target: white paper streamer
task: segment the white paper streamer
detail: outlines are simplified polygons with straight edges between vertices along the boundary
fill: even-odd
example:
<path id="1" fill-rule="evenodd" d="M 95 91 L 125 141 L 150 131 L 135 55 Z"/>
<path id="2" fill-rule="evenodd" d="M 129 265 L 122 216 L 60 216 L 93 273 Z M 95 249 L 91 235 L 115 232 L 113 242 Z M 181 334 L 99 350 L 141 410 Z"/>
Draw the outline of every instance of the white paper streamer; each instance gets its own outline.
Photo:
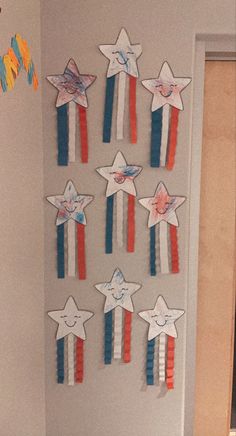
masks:
<path id="1" fill-rule="evenodd" d="M 76 127 L 76 104 L 73 102 L 75 101 L 70 101 L 69 104 L 69 138 L 68 142 L 69 152 L 69 162 L 74 162 L 75 160 L 75 147 Z"/>
<path id="2" fill-rule="evenodd" d="M 75 379 L 74 372 L 75 374 L 74 359 L 74 336 L 71 332 L 68 336 L 68 385 L 72 385 L 71 386 L 75 384 Z"/>
<path id="3" fill-rule="evenodd" d="M 168 250 L 168 223 L 164 221 L 161 221 L 159 225 L 160 248 L 160 259 L 161 269 L 161 273 L 169 273 L 169 269 Z"/>
<path id="4" fill-rule="evenodd" d="M 123 245 L 123 222 L 124 218 L 123 211 L 123 200 L 124 194 L 123 196 L 123 191 L 118 191 L 117 194 L 116 198 L 117 202 L 117 225 L 116 229 L 117 233 L 117 243 L 119 247 L 122 247 Z"/>
<path id="5" fill-rule="evenodd" d="M 122 354 L 122 319 L 123 315 L 122 313 L 123 309 L 119 306 L 115 308 L 114 327 L 114 359 L 120 359 Z"/>
<path id="6" fill-rule="evenodd" d="M 75 249 L 75 222 L 73 219 L 69 219 L 68 222 L 67 226 L 68 238 L 67 237 L 68 245 L 68 276 L 70 276 L 72 277 L 76 275 L 76 268 Z"/>
<path id="7" fill-rule="evenodd" d="M 161 145 L 160 164 L 160 166 L 165 166 L 166 164 L 166 159 L 168 140 L 169 122 L 169 118 L 170 108 L 169 104 L 167 104 L 163 106 L 162 119 L 162 128 Z"/>
<path id="8" fill-rule="evenodd" d="M 160 382 L 164 382 L 166 377 L 165 376 L 165 372 L 166 362 L 165 364 L 166 358 L 166 335 L 165 333 L 161 333 L 159 337 L 159 380 Z"/>
<path id="9" fill-rule="evenodd" d="M 124 121 L 125 98 L 126 77 L 126 73 L 122 71 L 121 71 L 118 76 L 118 93 L 117 114 L 117 139 L 123 139 Z"/>

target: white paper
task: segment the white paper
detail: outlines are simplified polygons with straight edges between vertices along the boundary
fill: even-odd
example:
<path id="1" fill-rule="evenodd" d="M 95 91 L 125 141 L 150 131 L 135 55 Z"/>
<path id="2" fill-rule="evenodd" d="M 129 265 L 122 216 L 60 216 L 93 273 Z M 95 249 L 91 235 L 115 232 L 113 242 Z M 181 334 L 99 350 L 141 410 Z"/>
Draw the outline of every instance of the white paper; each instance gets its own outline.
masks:
<path id="1" fill-rule="evenodd" d="M 117 194 L 116 200 L 117 209 L 116 214 L 117 212 L 117 225 L 116 229 L 117 235 L 117 243 L 119 247 L 122 247 L 123 245 L 123 223 L 124 219 L 123 196 L 123 191 L 118 191 Z"/>
<path id="2" fill-rule="evenodd" d="M 162 220 L 159 224 L 159 228 L 160 248 L 160 258 L 161 274 L 165 274 L 169 273 L 169 265 L 168 246 L 168 226 L 167 222 L 163 221 Z"/>
<path id="3" fill-rule="evenodd" d="M 166 357 L 166 337 L 165 333 L 161 333 L 159 337 L 159 380 L 160 382 L 164 382 L 166 377 L 165 378 L 165 373 L 166 363 L 165 365 Z"/>
<path id="4" fill-rule="evenodd" d="M 160 164 L 160 166 L 164 167 L 166 164 L 167 147 L 168 143 L 169 122 L 169 114 L 170 112 L 169 105 L 164 105 L 163 107 L 162 124 L 162 128 L 161 145 Z"/>
<path id="5" fill-rule="evenodd" d="M 69 154 L 69 162 L 74 162 L 75 160 L 75 148 L 76 128 L 76 109 L 74 101 L 70 101 L 69 104 L 69 109 L 68 113 L 69 117 L 69 138 L 68 142 Z"/>
<path id="6" fill-rule="evenodd" d="M 68 236 L 67 240 L 68 244 L 68 276 L 74 277 L 76 274 L 76 262 L 75 249 L 76 245 L 75 242 L 76 238 L 75 231 L 75 221 L 71 219 L 69 220 L 68 221 L 68 228 L 67 226 Z"/>
<path id="7" fill-rule="evenodd" d="M 125 97 L 126 79 L 126 75 L 122 70 L 119 74 L 118 79 L 118 90 L 117 111 L 117 140 L 122 140 L 124 136 L 124 121 L 125 101 Z"/>
<path id="8" fill-rule="evenodd" d="M 75 359 L 74 352 L 74 335 L 71 333 L 70 333 L 67 340 L 68 342 L 67 353 L 68 351 L 68 385 L 72 385 L 71 386 L 75 384 L 75 378 L 74 374 L 75 372 L 74 357 Z"/>
<path id="9" fill-rule="evenodd" d="M 122 313 L 123 309 L 119 306 L 114 309 L 115 314 L 114 315 L 114 359 L 120 359 L 122 355 L 122 330 L 123 318 Z"/>

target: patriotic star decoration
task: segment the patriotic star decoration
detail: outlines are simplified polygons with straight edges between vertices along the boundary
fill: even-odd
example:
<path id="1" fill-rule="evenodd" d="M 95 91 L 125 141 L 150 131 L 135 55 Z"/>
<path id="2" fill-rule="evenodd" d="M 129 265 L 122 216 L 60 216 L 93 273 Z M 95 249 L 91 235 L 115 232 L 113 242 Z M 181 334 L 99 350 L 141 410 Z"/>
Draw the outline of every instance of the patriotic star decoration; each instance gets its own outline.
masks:
<path id="1" fill-rule="evenodd" d="M 107 73 L 108 78 L 113 76 L 123 71 L 124 72 L 132 76 L 137 78 L 139 76 L 137 64 L 137 60 L 142 53 L 142 49 L 140 44 L 131 44 L 129 37 L 125 29 L 122 28 L 115 44 L 107 45 L 99 45 L 100 51 L 110 60 Z"/>
<path id="2" fill-rule="evenodd" d="M 174 309 L 170 309 L 167 305 L 163 297 L 159 296 L 153 309 L 148 310 L 139 312 L 139 316 L 145 320 L 149 324 L 148 339 L 149 341 L 153 339 L 162 333 L 177 339 L 177 332 L 175 324 L 175 321 L 179 319 L 185 312 L 184 310 Z"/>
<path id="3" fill-rule="evenodd" d="M 83 310 L 79 310 L 79 309 L 73 297 L 71 295 L 67 300 L 64 309 L 52 311 L 48 312 L 48 316 L 58 323 L 58 327 L 56 335 L 56 340 L 63 338 L 71 333 L 80 338 L 84 340 L 86 339 L 86 335 L 84 326 L 85 322 L 89 320 L 95 313 L 89 311 Z"/>
<path id="4" fill-rule="evenodd" d="M 178 219 L 176 213 L 176 209 L 183 204 L 187 197 L 181 196 L 170 196 L 163 182 L 160 182 L 157 186 L 156 190 L 153 197 L 148 197 L 139 199 L 140 204 L 145 207 L 149 211 L 148 226 L 149 228 L 163 221 L 178 227 L 179 225 Z"/>
<path id="5" fill-rule="evenodd" d="M 63 74 L 53 75 L 47 76 L 47 79 L 53 86 L 57 88 L 59 92 L 57 98 L 56 107 L 59 107 L 73 101 L 78 104 L 86 108 L 88 107 L 88 102 L 86 93 L 86 89 L 96 80 L 96 76 L 92 75 L 84 74 L 80 74 L 77 66 L 74 60 L 70 59 L 67 65 Z"/>
<path id="6" fill-rule="evenodd" d="M 186 88 L 191 81 L 191 78 L 182 78 L 174 76 L 168 62 L 164 62 L 160 72 L 158 78 L 143 80 L 142 83 L 153 95 L 152 106 L 152 112 L 162 107 L 166 104 L 168 104 L 180 110 L 183 110 L 183 104 L 181 96 L 181 92 Z"/>
<path id="7" fill-rule="evenodd" d="M 56 221 L 56 225 L 58 226 L 66 222 L 71 219 L 81 224 L 86 225 L 86 217 L 84 211 L 85 207 L 91 202 L 93 201 L 94 197 L 88 195 L 78 194 L 78 193 L 72 181 L 68 181 L 64 193 L 61 195 L 50 196 L 46 198 L 50 203 L 58 209 Z"/>
<path id="8" fill-rule="evenodd" d="M 141 288 L 141 284 L 130 282 L 126 282 L 122 272 L 117 267 L 113 274 L 112 278 L 110 282 L 101 283 L 94 286 L 100 292 L 106 297 L 104 308 L 104 313 L 108 312 L 119 306 L 124 309 L 130 312 L 134 311 L 133 303 L 131 297 L 133 294 Z"/>
<path id="9" fill-rule="evenodd" d="M 142 169 L 141 166 L 132 165 L 128 165 L 122 153 L 119 151 L 116 156 L 113 162 L 112 166 L 101 167 L 96 169 L 99 174 L 108 181 L 107 185 L 106 194 L 106 198 L 118 192 L 119 191 L 123 191 L 134 196 L 137 196 L 136 189 L 134 183 L 134 178 L 139 175 Z"/>

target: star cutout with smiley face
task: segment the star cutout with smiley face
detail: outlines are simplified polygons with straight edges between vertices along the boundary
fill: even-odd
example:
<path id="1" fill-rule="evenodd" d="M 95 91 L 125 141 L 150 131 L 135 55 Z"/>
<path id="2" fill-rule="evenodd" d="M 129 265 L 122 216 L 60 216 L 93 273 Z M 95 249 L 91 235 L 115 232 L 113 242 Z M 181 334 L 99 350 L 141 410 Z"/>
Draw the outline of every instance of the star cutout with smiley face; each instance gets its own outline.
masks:
<path id="1" fill-rule="evenodd" d="M 73 101 L 77 104 L 82 106 L 86 108 L 88 107 L 88 102 L 86 93 L 86 89 L 96 80 L 96 76 L 87 74 L 80 74 L 77 66 L 74 60 L 70 59 L 67 65 L 63 74 L 53 75 L 47 76 L 47 80 L 59 91 L 56 103 L 56 107 L 59 107 Z"/>
<path id="2" fill-rule="evenodd" d="M 48 316 L 58 323 L 58 327 L 56 335 L 56 341 L 67 336 L 72 333 L 75 336 L 84 340 L 86 339 L 86 335 L 84 326 L 85 322 L 89 320 L 95 313 L 88 311 L 79 309 L 73 297 L 71 295 L 67 300 L 64 309 L 52 311 L 48 312 Z"/>
<path id="3" fill-rule="evenodd" d="M 176 209 L 183 204 L 187 197 L 181 196 L 170 196 L 163 182 L 160 182 L 157 186 L 156 190 L 153 197 L 148 197 L 139 199 L 140 204 L 149 210 L 148 226 L 149 228 L 163 221 L 178 227 L 179 225 L 178 219 L 176 213 Z"/>
<path id="4" fill-rule="evenodd" d="M 116 268 L 113 274 L 111 281 L 109 282 L 100 283 L 95 285 L 95 288 L 104 295 L 106 296 L 104 308 L 104 314 L 109 312 L 118 306 L 130 312 L 134 311 L 133 303 L 131 297 L 133 294 L 141 288 L 140 284 L 132 282 L 126 282 L 123 274 L 119 268 Z"/>
<path id="5" fill-rule="evenodd" d="M 132 165 L 128 165 L 122 153 L 119 151 L 116 156 L 113 162 L 112 166 L 101 167 L 96 169 L 97 172 L 108 181 L 107 185 L 106 194 L 106 198 L 118 192 L 119 191 L 123 191 L 134 196 L 137 196 L 136 189 L 134 183 L 134 178 L 139 175 L 142 169 L 141 166 Z"/>
<path id="6" fill-rule="evenodd" d="M 139 76 L 137 64 L 137 60 L 142 53 L 142 49 L 140 44 L 131 44 L 129 37 L 125 29 L 123 27 L 120 32 L 117 40 L 115 44 L 105 45 L 99 45 L 100 51 L 110 60 L 107 73 L 108 78 L 113 76 L 121 72 L 128 73 L 127 74 L 137 78 Z"/>
<path id="7" fill-rule="evenodd" d="M 175 321 L 179 319 L 185 312 L 184 310 L 174 309 L 170 309 L 167 305 L 163 297 L 159 296 L 153 309 L 148 310 L 139 312 L 139 316 L 144 319 L 148 324 L 149 322 L 148 341 L 153 339 L 163 333 L 174 338 L 177 338 L 177 332 L 175 324 Z"/>
<path id="8" fill-rule="evenodd" d="M 66 222 L 71 219 L 81 224 L 86 225 L 86 218 L 84 210 L 87 205 L 93 201 L 94 197 L 89 195 L 78 194 L 78 193 L 72 181 L 68 181 L 64 193 L 61 195 L 50 196 L 46 198 L 50 203 L 58 209 L 56 221 L 56 225 L 58 226 Z"/>
<path id="9" fill-rule="evenodd" d="M 183 110 L 183 104 L 181 96 L 181 92 L 186 88 L 191 81 L 191 78 L 179 77 L 174 76 L 168 62 L 164 62 L 158 77 L 156 78 L 143 80 L 142 82 L 143 86 L 147 89 L 153 94 L 152 107 L 152 113 L 166 104 L 168 104 L 180 110 Z"/>

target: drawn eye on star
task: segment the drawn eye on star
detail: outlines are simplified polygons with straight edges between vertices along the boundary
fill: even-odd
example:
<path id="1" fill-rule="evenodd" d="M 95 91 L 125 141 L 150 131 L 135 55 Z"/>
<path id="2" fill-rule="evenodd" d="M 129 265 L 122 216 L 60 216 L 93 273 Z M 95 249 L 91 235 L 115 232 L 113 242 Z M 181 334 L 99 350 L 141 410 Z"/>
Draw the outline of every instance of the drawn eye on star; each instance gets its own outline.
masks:
<path id="1" fill-rule="evenodd" d="M 163 97 L 167 98 L 171 96 L 177 89 L 178 91 L 178 85 L 174 83 L 163 82 L 161 81 L 157 81 L 157 82 L 156 86 L 155 86 L 157 90 Z"/>
<path id="2" fill-rule="evenodd" d="M 173 316 L 169 315 L 160 313 L 158 314 L 152 315 L 151 317 L 155 324 L 161 327 L 165 326 L 172 317 Z"/>
<path id="3" fill-rule="evenodd" d="M 81 316 L 77 315 L 64 315 L 60 316 L 61 320 L 62 318 L 64 322 L 67 327 L 71 328 L 75 327 L 75 326 L 77 323 L 80 318 L 81 320 Z"/>
<path id="4" fill-rule="evenodd" d="M 154 210 L 160 215 L 165 215 L 168 211 L 173 203 L 173 200 L 162 198 L 157 198 L 155 202 L 151 203 L 151 206 L 152 204 Z"/>
<path id="5" fill-rule="evenodd" d="M 114 61 L 115 61 L 119 62 L 117 63 L 124 66 L 125 65 L 129 62 L 130 58 L 131 59 L 137 60 L 136 59 L 135 53 L 134 53 L 131 48 L 126 49 L 128 50 L 122 49 L 116 51 L 112 51 L 112 55 L 114 55 Z"/>
<path id="6" fill-rule="evenodd" d="M 79 201 L 77 200 L 70 200 L 68 201 L 66 200 L 61 203 L 62 205 L 69 214 L 71 214 L 75 212 L 75 211 L 78 207 Z"/>
<path id="7" fill-rule="evenodd" d="M 123 169 L 119 171 L 110 171 L 112 172 L 108 173 L 114 177 L 114 181 L 119 184 L 122 184 L 128 179 L 132 180 L 139 172 L 139 170 L 138 169 L 133 167 L 134 166 L 128 166 Z"/>

